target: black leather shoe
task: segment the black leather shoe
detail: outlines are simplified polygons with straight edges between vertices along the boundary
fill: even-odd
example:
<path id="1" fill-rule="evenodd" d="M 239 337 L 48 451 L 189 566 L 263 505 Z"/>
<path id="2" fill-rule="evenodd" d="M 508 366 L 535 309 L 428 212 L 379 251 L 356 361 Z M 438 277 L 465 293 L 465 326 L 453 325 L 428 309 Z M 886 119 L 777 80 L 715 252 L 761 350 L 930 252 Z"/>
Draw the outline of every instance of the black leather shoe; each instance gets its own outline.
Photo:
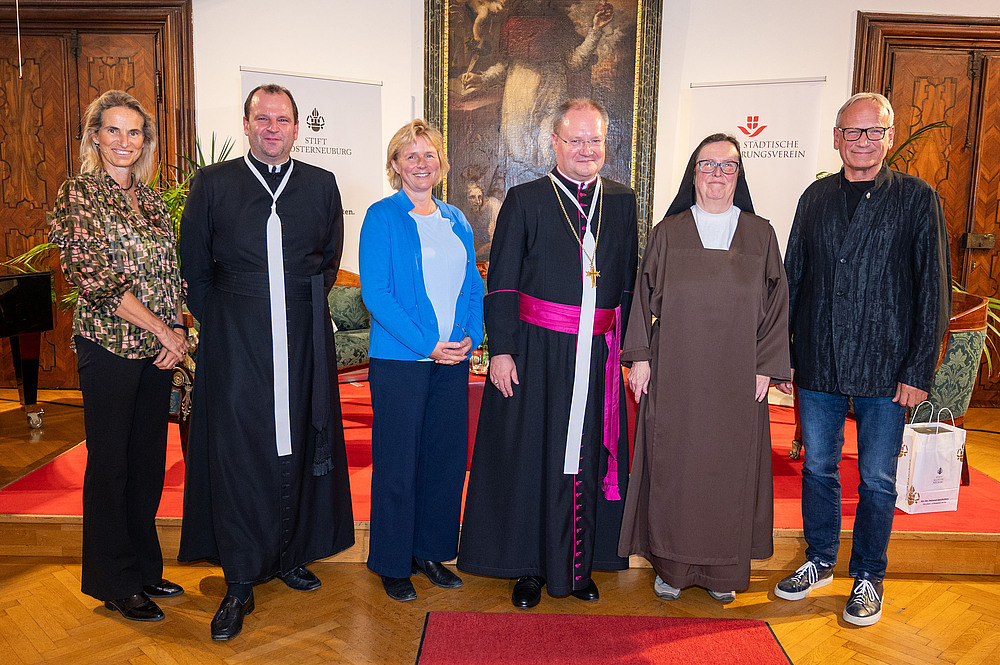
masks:
<path id="1" fill-rule="evenodd" d="M 164 615 L 161 609 L 143 593 L 139 593 L 125 599 L 109 600 L 104 603 L 106 608 L 119 612 L 126 619 L 145 622 L 155 622 L 164 619 Z"/>
<path id="2" fill-rule="evenodd" d="M 165 579 L 164 578 L 152 585 L 143 585 L 143 591 L 149 598 L 164 598 L 177 596 L 184 593 L 184 589 L 178 585 Z"/>
<path id="3" fill-rule="evenodd" d="M 299 591 L 309 591 L 317 589 L 321 586 L 321 582 L 319 578 L 305 567 L 300 566 L 284 575 L 279 576 L 282 581 L 291 589 Z"/>
<path id="4" fill-rule="evenodd" d="M 589 583 L 584 589 L 574 590 L 570 593 L 575 598 L 586 601 L 595 601 L 599 599 L 599 592 L 597 586 L 591 579 Z"/>
<path id="5" fill-rule="evenodd" d="M 409 578 L 396 578 L 384 576 L 380 576 L 386 593 L 391 599 L 402 602 L 416 599 L 417 596 L 414 588 Z"/>
<path id="6" fill-rule="evenodd" d="M 515 607 L 525 609 L 536 606 L 540 601 L 542 588 L 545 583 L 544 578 L 537 576 L 523 576 L 518 578 L 514 586 L 512 597 L 512 602 Z"/>
<path id="7" fill-rule="evenodd" d="M 245 602 L 240 601 L 236 596 L 226 595 L 211 622 L 211 636 L 214 641 L 229 641 L 239 635 L 242 629 L 244 616 L 251 613 L 255 608 L 253 592 Z"/>
<path id="8" fill-rule="evenodd" d="M 439 562 L 428 561 L 413 557 L 412 570 L 413 574 L 424 573 L 433 585 L 443 588 L 455 588 L 460 587 L 463 583 L 459 577 Z"/>

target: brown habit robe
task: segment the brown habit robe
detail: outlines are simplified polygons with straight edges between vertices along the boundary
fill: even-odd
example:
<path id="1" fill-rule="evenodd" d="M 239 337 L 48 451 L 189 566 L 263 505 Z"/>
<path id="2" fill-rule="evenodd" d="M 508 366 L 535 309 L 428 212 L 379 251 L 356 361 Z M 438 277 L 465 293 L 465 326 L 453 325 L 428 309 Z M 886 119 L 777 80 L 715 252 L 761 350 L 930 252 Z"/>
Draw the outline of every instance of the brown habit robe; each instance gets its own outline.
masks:
<path id="1" fill-rule="evenodd" d="M 662 579 L 678 589 L 695 584 L 717 592 L 746 589 L 749 583 L 750 559 L 772 556 L 773 497 L 768 405 L 754 400 L 755 374 L 789 380 L 788 289 L 775 233 L 767 220 L 741 211 L 730 250 L 704 250 L 690 209 L 661 221 L 651 232 L 636 286 L 622 357 L 626 361 L 650 360 L 652 371 L 647 394 L 640 401 L 635 445 L 618 554 L 646 556 Z"/>

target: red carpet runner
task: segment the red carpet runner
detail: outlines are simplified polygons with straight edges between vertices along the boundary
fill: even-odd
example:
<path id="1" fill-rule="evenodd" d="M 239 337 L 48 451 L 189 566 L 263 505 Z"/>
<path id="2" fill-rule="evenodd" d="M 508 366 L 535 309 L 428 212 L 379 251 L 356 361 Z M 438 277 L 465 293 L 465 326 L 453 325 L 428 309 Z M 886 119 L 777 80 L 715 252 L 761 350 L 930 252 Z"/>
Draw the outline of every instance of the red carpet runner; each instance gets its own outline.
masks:
<path id="1" fill-rule="evenodd" d="M 81 515 L 83 474 L 86 462 L 86 446 L 81 444 L 44 466 L 0 491 L 0 514 Z M 957 511 L 911 515 L 896 511 L 893 530 L 904 531 L 1000 533 L 1000 483 L 973 469 L 970 486 L 961 488 Z M 371 457 L 370 440 L 372 419 L 368 383 L 342 383 L 340 387 L 355 520 L 369 520 L 370 502 Z M 787 459 L 793 429 L 792 410 L 786 407 L 770 406 L 774 492 L 774 527 L 785 529 L 801 529 L 800 495 L 802 462 Z M 158 515 L 162 517 L 180 517 L 182 509 L 184 468 L 176 426 L 172 425 L 169 432 L 165 484 Z M 842 466 L 844 529 L 852 528 L 857 501 L 858 482 L 855 422 L 849 419 L 845 432 L 844 462 Z M 470 422 L 470 431 L 474 437 L 475 422 Z M 478 407 L 471 412 L 478 417 Z"/>
<path id="2" fill-rule="evenodd" d="M 417 663 L 423 665 L 549 664 L 592 665 L 723 665 L 727 664 L 788 665 L 790 661 L 765 622 L 748 620 L 548 614 L 527 614 L 431 612 L 427 618 Z"/>

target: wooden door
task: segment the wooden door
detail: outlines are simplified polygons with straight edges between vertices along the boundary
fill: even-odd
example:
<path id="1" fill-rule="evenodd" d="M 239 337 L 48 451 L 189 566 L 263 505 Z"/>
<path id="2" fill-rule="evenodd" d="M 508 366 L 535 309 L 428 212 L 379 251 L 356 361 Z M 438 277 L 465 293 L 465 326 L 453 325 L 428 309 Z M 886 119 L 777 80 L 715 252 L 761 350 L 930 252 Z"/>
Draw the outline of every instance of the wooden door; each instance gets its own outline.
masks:
<path id="1" fill-rule="evenodd" d="M 19 77 L 16 39 L 6 35 L 0 35 L 0 80 L 0 205 L 2 209 L 2 260 L 19 255 L 39 243 L 47 242 L 46 212 L 52 209 L 59 186 L 67 177 L 69 156 L 77 151 L 78 142 L 72 140 L 66 124 L 78 112 L 65 91 L 64 83 L 69 77 L 66 41 L 55 37 L 29 37 L 22 39 L 23 62 Z M 71 327 L 71 316 L 57 311 L 54 330 L 43 334 L 40 358 L 40 387 L 76 387 L 75 358 L 68 345 Z M 14 385 L 8 340 L 4 340 L 0 349 L 0 372 L 5 386 Z M 58 271 L 55 277 L 57 293 L 66 293 L 65 283 Z"/>
<path id="2" fill-rule="evenodd" d="M 156 119 L 159 163 L 176 163 L 178 154 L 190 154 L 194 144 L 190 26 L 190 0 L 164 0 L 144 2 L 140 7 L 130 0 L 102 0 L 69 6 L 56 0 L 26 0 L 20 3 L 20 73 L 15 19 L 8 6 L 0 7 L 0 233 L 0 262 L 47 240 L 46 213 L 52 208 L 59 186 L 67 177 L 78 172 L 81 119 L 89 102 L 108 89 L 123 89 L 135 96 Z M 69 349 L 73 312 L 56 309 L 55 330 L 43 335 L 39 383 L 42 388 L 77 388 L 76 355 Z M 0 386 L 14 385 L 7 340 L 0 341 Z M 45 265 L 55 270 L 56 293 L 64 294 L 68 288 L 59 271 L 55 255 Z"/>
<path id="3" fill-rule="evenodd" d="M 967 144 L 967 137 L 975 131 L 975 122 L 970 118 L 973 82 L 968 75 L 969 54 L 965 51 L 944 51 L 929 49 L 894 48 L 890 50 L 890 68 L 887 93 L 895 113 L 895 145 L 901 145 L 917 129 L 936 122 L 945 122 L 944 126 L 923 135 L 893 168 L 925 179 L 942 198 L 948 230 L 953 278 L 962 284 L 966 282 L 968 251 L 961 248 L 962 237 L 968 230 L 970 207 L 968 194 L 972 183 L 974 146 Z"/>
<path id="4" fill-rule="evenodd" d="M 71 33 L 22 39 L 21 49 L 25 59 L 19 79 L 16 60 L 4 67 L 0 80 L 0 132 L 5 132 L 1 157 L 7 177 L 0 176 L 5 221 L 3 244 L 4 257 L 16 256 L 47 239 L 46 213 L 52 209 L 59 187 L 68 176 L 78 172 L 80 132 L 85 109 L 92 99 L 110 89 L 124 89 L 138 99 L 155 116 L 163 116 L 156 103 L 155 42 L 151 35 L 82 35 Z M 78 385 L 75 354 L 69 348 L 72 326 L 72 312 L 57 308 L 54 331 L 44 334 L 40 362 L 40 388 L 74 388 Z M 0 52 L 17 54 L 17 46 L 12 36 L 0 36 Z M 0 361 L 5 381 L 12 382 L 12 368 L 4 358 Z M 56 293 L 62 295 L 69 289 L 56 269 Z M 53 268 L 58 264 L 54 256 L 48 263 Z"/>
<path id="5" fill-rule="evenodd" d="M 895 110 L 896 145 L 902 144 L 916 129 L 941 120 L 945 125 L 925 134 L 894 167 L 925 179 L 938 191 L 944 207 L 949 236 L 953 279 L 971 293 L 995 297 L 1000 295 L 1000 245 L 982 247 L 984 234 L 1000 235 L 1000 59 L 1000 21 L 986 18 L 879 14 L 859 14 L 854 89 L 884 92 Z M 971 403 L 978 406 L 1000 404 L 1000 376 L 990 376 L 983 361 Z M 1000 355 L 993 364 L 1000 371 Z M 1000 339 L 993 340 L 1000 351 Z"/>
<path id="6" fill-rule="evenodd" d="M 982 89 L 981 100 L 981 111 L 976 132 L 978 138 L 974 163 L 974 177 L 971 195 L 971 229 L 977 233 L 992 233 L 1000 239 L 1000 53 L 983 56 L 981 70 Z M 1000 249 L 995 248 L 989 251 L 977 250 L 970 252 L 966 286 L 969 291 L 978 294 L 996 296 L 1000 293 Z M 985 362 L 981 363 L 972 405 L 996 406 L 1000 401 L 1000 358 L 994 355 L 992 376 Z M 991 332 L 992 344 L 1000 352 L 1000 339 Z"/>

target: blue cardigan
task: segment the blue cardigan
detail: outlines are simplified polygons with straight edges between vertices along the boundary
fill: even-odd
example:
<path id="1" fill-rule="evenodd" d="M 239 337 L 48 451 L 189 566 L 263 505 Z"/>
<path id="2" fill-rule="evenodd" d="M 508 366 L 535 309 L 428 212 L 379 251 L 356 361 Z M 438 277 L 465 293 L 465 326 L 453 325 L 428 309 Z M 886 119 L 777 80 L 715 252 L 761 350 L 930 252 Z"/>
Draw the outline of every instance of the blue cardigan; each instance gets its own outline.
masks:
<path id="1" fill-rule="evenodd" d="M 371 205 L 367 211 L 360 234 L 360 277 L 363 301 L 372 318 L 368 355 L 374 358 L 397 360 L 421 360 L 429 357 L 439 339 L 439 328 L 436 316 L 424 285 L 420 240 L 416 224 L 409 213 L 414 206 L 404 191 L 400 191 Z M 464 281 L 456 305 L 454 329 L 448 341 L 460 341 L 467 336 L 471 338 L 473 348 L 478 347 L 483 340 L 483 304 L 484 286 L 477 268 L 471 226 L 458 208 L 434 199 L 442 214 L 450 223 L 467 250 L 467 267 Z"/>

